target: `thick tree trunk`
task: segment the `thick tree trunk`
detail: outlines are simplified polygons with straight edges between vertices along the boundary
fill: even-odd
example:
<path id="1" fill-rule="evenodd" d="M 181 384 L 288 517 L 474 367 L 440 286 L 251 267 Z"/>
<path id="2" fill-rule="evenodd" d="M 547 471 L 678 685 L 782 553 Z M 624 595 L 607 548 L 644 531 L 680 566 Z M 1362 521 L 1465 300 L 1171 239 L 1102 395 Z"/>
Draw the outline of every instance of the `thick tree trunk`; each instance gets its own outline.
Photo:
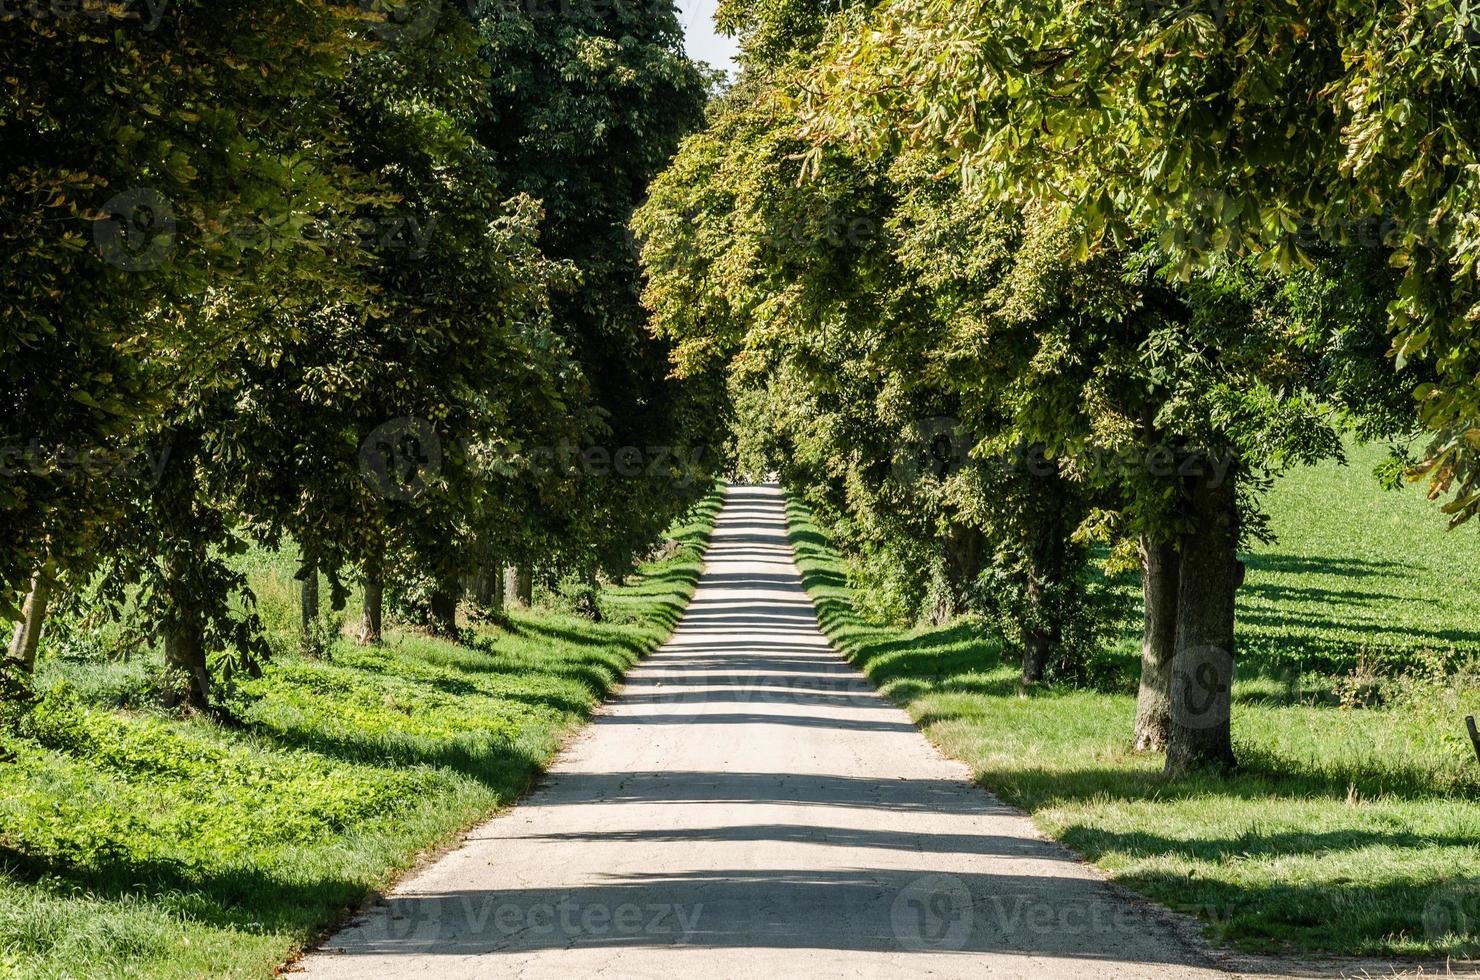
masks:
<path id="1" fill-rule="evenodd" d="M 533 586 L 533 573 L 532 568 L 528 563 L 519 565 L 517 578 L 518 596 L 519 602 L 527 607 L 532 606 Z"/>
<path id="2" fill-rule="evenodd" d="M 171 708 L 185 707 L 198 712 L 205 712 L 209 709 L 210 683 L 200 621 L 181 620 L 168 627 L 165 634 L 165 661 L 174 677 L 174 683 L 167 694 L 166 705 Z"/>
<path id="3" fill-rule="evenodd" d="M 1023 683 L 1035 683 L 1043 680 L 1054 651 L 1062 641 L 1062 628 L 1057 611 L 1049 608 L 1051 586 L 1061 578 L 1066 560 L 1066 542 L 1061 535 L 1057 522 L 1051 521 L 1041 534 L 1039 540 L 1030 557 L 1028 580 L 1025 591 L 1026 602 L 1025 621 L 1021 631 L 1023 654 Z"/>
<path id="4" fill-rule="evenodd" d="M 461 598 L 461 584 L 457 576 L 443 576 L 429 601 L 432 630 L 437 634 L 446 637 L 456 637 L 458 633 L 456 616 L 459 599 Z"/>
<path id="5" fill-rule="evenodd" d="M 176 560 L 171 560 L 166 568 L 168 604 L 169 608 L 164 625 L 164 644 L 165 662 L 171 676 L 171 683 L 166 694 L 166 706 L 172 708 L 184 707 L 199 712 L 209 711 L 211 684 L 205 651 L 203 618 L 188 580 Z"/>
<path id="6" fill-rule="evenodd" d="M 33 672 L 36 656 L 55 582 L 55 566 L 48 558 L 33 576 L 31 588 L 23 605 L 21 620 L 16 624 L 8 649 L 8 659 L 27 674 Z"/>
<path id="7" fill-rule="evenodd" d="M 1022 681 L 1027 684 L 1040 682 L 1044 679 L 1051 652 L 1051 644 L 1047 633 L 1039 629 L 1035 629 L 1025 625 L 1021 632 L 1021 641 L 1023 649 L 1022 674 Z"/>
<path id="8" fill-rule="evenodd" d="M 948 592 L 943 589 L 937 589 L 930 609 L 929 624 L 934 627 L 942 627 L 950 623 L 956 614 L 955 609 L 955 604 Z"/>
<path id="9" fill-rule="evenodd" d="M 944 626 L 967 609 L 968 591 L 981 571 L 981 555 L 983 536 L 979 530 L 959 524 L 952 524 L 942 542 L 940 576 L 930 617 L 932 626 Z"/>
<path id="10" fill-rule="evenodd" d="M 532 603 L 532 569 L 526 562 L 507 568 L 505 575 L 505 587 L 507 599 L 510 605 L 528 608 Z"/>
<path id="11" fill-rule="evenodd" d="M 308 635 L 320 612 L 320 601 L 319 578 L 317 567 L 305 561 L 301 569 L 302 578 L 300 582 L 301 604 L 301 628 L 304 635 Z"/>
<path id="12" fill-rule="evenodd" d="M 385 617 L 385 547 L 377 536 L 371 543 L 364 570 L 364 583 L 366 594 L 360 608 L 360 644 L 369 647 L 379 647 L 382 636 L 382 624 Z"/>
<path id="13" fill-rule="evenodd" d="M 472 602 L 481 611 L 486 614 L 496 616 L 502 613 L 504 602 L 504 577 L 502 568 L 491 548 L 484 548 L 478 568 L 472 577 L 470 590 Z"/>
<path id="14" fill-rule="evenodd" d="M 1235 481 L 1229 476 L 1216 483 L 1206 477 L 1190 480 L 1186 491 L 1191 528 L 1182 538 L 1180 553 L 1181 571 L 1175 652 L 1172 674 L 1172 723 L 1168 740 L 1166 773 L 1175 777 L 1200 769 L 1231 769 L 1235 763 L 1231 737 L 1231 696 L 1233 669 L 1235 597 L 1244 573 L 1236 555 L 1239 532 Z"/>
<path id="15" fill-rule="evenodd" d="M 360 642 L 368 647 L 379 645 L 383 636 L 381 627 L 385 608 L 385 583 L 380 575 L 381 570 L 377 569 L 366 575 L 366 596 L 360 616 Z"/>
<path id="16" fill-rule="evenodd" d="M 1137 751 L 1161 751 L 1166 747 L 1172 721 L 1171 686 L 1176 639 L 1177 615 L 1180 584 L 1180 559 L 1174 542 L 1155 542 L 1143 535 L 1140 543 L 1144 604 L 1144 625 L 1141 676 L 1134 736 Z"/>

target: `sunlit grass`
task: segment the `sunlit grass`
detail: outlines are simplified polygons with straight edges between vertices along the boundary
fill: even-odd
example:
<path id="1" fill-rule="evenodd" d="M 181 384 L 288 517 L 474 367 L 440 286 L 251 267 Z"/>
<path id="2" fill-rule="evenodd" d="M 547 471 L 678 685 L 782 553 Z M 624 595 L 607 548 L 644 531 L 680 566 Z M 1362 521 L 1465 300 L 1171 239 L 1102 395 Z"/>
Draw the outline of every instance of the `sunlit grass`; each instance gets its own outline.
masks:
<path id="1" fill-rule="evenodd" d="M 656 648 L 675 625 L 700 575 L 702 547 L 719 506 L 715 496 L 673 533 L 681 545 L 671 559 L 648 566 L 627 586 L 603 591 L 604 624 L 548 609 L 512 613 L 504 626 L 475 626 L 466 646 L 395 630 L 381 649 L 365 649 L 341 641 L 326 661 L 280 654 L 260 680 L 242 682 L 229 703 L 241 727 L 171 718 L 150 708 L 148 663 L 104 665 L 76 660 L 54 660 L 39 681 L 51 693 L 18 732 L 0 741 L 0 976 L 149 977 L 264 976 L 425 854 L 518 798 L 566 738 L 640 657 Z M 292 628 L 292 588 L 271 588 L 271 576 L 292 578 L 290 558 L 253 568 L 273 622 Z"/>
<path id="2" fill-rule="evenodd" d="M 799 563 L 827 634 L 948 753 L 970 764 L 982 785 L 1032 814 L 1036 823 L 1131 888 L 1203 919 L 1212 937 L 1250 950 L 1471 957 L 1480 952 L 1480 770 L 1462 725 L 1465 713 L 1480 712 L 1480 684 L 1452 670 L 1480 645 L 1464 624 L 1477 606 L 1472 586 L 1480 572 L 1480 539 L 1445 534 L 1431 507 L 1415 494 L 1385 495 L 1362 468 L 1373 454 L 1363 451 L 1353 472 L 1329 467 L 1288 477 L 1269 501 L 1281 541 L 1250 556 L 1249 587 L 1241 601 L 1240 645 L 1247 651 L 1236 688 L 1235 740 L 1244 766 L 1237 776 L 1166 781 L 1159 757 L 1131 751 L 1135 677 L 1127 674 L 1119 692 L 1043 687 L 1023 691 L 999 644 L 973 623 L 915 631 L 879 626 L 861 616 L 842 561 L 804 506 L 791 501 L 788 514 Z M 1351 670 L 1362 660 L 1378 664 L 1374 707 L 1341 707 Z M 1124 646 L 1108 654 L 1133 663 Z"/>

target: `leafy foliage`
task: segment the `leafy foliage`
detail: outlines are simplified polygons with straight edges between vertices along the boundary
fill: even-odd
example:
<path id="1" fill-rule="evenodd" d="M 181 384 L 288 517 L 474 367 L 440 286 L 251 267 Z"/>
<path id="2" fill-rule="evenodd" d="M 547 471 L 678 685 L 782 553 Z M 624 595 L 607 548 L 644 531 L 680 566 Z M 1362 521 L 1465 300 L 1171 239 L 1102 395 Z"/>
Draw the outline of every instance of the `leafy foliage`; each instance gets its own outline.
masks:
<path id="1" fill-rule="evenodd" d="M 1436 433 L 1424 469 L 1437 496 L 1451 493 L 1457 521 L 1475 513 L 1474 470 L 1468 434 L 1479 416 L 1470 337 L 1477 317 L 1475 267 L 1475 122 L 1454 109 L 1476 95 L 1480 49 L 1472 10 L 1446 1 L 1374 6 L 1340 2 L 1292 5 L 966 3 L 901 0 L 883 5 L 864 29 L 838 33 L 817 61 L 808 112 L 818 134 L 843 134 L 878 153 L 908 142 L 946 156 L 973 193 L 1015 202 L 1026 194 L 1049 202 L 1080 230 L 1079 253 L 1143 238 L 1156 241 L 1183 274 L 1229 266 L 1247 255 L 1282 273 L 1315 265 L 1322 248 L 1378 248 L 1399 274 L 1386 303 L 1397 368 L 1420 360 L 1435 379 L 1414 379 L 1424 424 Z"/>
<path id="2" fill-rule="evenodd" d="M 553 18 L 536 9 L 319 3 L 170 5 L 146 22 L 120 4 L 92 16 L 8 17 L 3 43 L 13 69 L 2 110 L 5 237 L 15 329 L 0 352 L 6 410 L 0 615 L 13 620 L 28 589 L 40 599 L 17 640 L 18 659 L 29 662 L 53 591 L 63 605 L 103 605 L 166 649 L 175 701 L 212 710 L 215 682 L 257 672 L 269 652 L 251 588 L 232 563 L 250 545 L 299 550 L 303 577 L 327 575 L 333 607 L 342 608 L 354 581 L 429 581 L 430 619 L 452 630 L 463 580 L 513 562 L 542 564 L 546 574 L 621 572 L 706 488 L 718 440 L 704 422 L 715 384 L 667 378 L 668 345 L 647 335 L 626 224 L 648 181 L 700 117 L 709 81 L 680 52 L 681 33 L 671 4 L 611 5 Z M 554 469 L 547 462 L 568 448 L 611 457 L 630 447 L 645 454 L 637 473 Z"/>

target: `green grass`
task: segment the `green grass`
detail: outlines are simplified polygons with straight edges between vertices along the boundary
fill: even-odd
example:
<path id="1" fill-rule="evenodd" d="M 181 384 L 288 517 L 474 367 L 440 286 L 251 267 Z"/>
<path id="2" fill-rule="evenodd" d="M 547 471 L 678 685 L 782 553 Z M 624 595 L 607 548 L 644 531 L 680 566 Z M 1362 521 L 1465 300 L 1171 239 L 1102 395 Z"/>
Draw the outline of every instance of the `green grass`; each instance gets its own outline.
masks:
<path id="1" fill-rule="evenodd" d="M 1371 474 L 1382 453 L 1375 447 L 1349 447 L 1350 466 L 1327 464 L 1293 472 L 1280 479 L 1267 502 L 1277 540 L 1247 556 L 1250 572 L 1238 606 L 1243 656 L 1272 659 L 1284 669 L 1331 671 L 1349 669 L 1364 650 L 1373 660 L 1389 666 L 1404 662 L 1420 650 L 1475 656 L 1480 650 L 1480 527 L 1472 525 L 1448 532 L 1445 518 L 1417 487 L 1390 493 L 1377 488 Z"/>
<path id="2" fill-rule="evenodd" d="M 1212 938 L 1250 951 L 1465 958 L 1480 954 L 1480 770 L 1462 724 L 1466 713 L 1480 713 L 1480 684 L 1473 673 L 1454 672 L 1480 645 L 1467 623 L 1479 607 L 1480 543 L 1473 528 L 1450 534 L 1420 494 L 1383 494 L 1369 477 L 1372 451 L 1356 450 L 1349 471 L 1330 465 L 1292 475 L 1279 482 L 1269 501 L 1280 541 L 1249 556 L 1251 571 L 1240 605 L 1240 647 L 1247 652 L 1236 687 L 1234 733 L 1243 768 L 1232 778 L 1163 779 L 1160 758 L 1131 751 L 1135 680 L 1128 672 L 1118 690 L 1100 691 L 1050 687 L 1021 691 L 1015 667 L 972 621 L 917 632 L 879 625 L 862 617 L 843 562 L 805 507 L 792 500 L 788 514 L 799 563 L 827 635 L 947 752 L 971 765 L 979 781 L 1126 886 L 1203 919 Z M 1338 691 L 1370 688 L 1377 693 L 1343 702 Z M 1129 660 L 1122 645 L 1106 655 Z"/>
<path id="3" fill-rule="evenodd" d="M 179 720 L 140 706 L 150 669 L 139 662 L 111 666 L 54 658 L 39 680 L 49 694 L 13 733 L 0 738 L 0 975 L 31 977 L 264 977 L 423 856 L 517 799 L 625 671 L 671 633 L 695 585 L 719 500 L 714 496 L 674 533 L 681 546 L 671 558 L 649 566 L 629 586 L 604 590 L 602 625 L 548 608 L 512 615 L 503 627 L 476 626 L 467 646 L 396 631 L 379 650 L 339 643 L 328 661 L 279 656 L 261 679 L 240 684 L 230 703 L 242 727 Z"/>

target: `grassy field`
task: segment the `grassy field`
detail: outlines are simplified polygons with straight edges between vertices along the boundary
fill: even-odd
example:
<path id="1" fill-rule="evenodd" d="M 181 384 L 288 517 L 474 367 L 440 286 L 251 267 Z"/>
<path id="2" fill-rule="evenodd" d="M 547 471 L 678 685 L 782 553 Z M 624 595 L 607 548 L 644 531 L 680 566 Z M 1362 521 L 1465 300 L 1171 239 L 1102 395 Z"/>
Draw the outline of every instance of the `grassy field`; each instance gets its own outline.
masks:
<path id="1" fill-rule="evenodd" d="M 104 665 L 53 657 L 40 677 L 47 698 L 16 730 L 0 737 L 0 974 L 21 977 L 263 977 L 426 853 L 515 800 L 624 672 L 672 631 L 698 578 L 702 549 L 719 505 L 715 496 L 673 533 L 680 547 L 625 587 L 604 590 L 602 625 L 548 608 L 512 615 L 505 627 L 475 627 L 466 646 L 394 630 L 383 649 L 363 649 L 341 641 L 326 661 L 279 656 L 261 679 L 240 685 L 230 706 L 244 725 L 230 729 L 205 721 L 180 721 L 146 708 L 149 664 Z M 291 623 L 291 611 L 276 608 L 272 596 L 291 597 L 287 567 L 267 567 L 254 572 L 277 619 Z"/>
<path id="2" fill-rule="evenodd" d="M 788 515 L 800 566 L 828 635 L 948 753 L 970 764 L 981 782 L 1126 886 L 1203 919 L 1212 938 L 1247 950 L 1466 958 L 1480 955 L 1480 769 L 1463 726 L 1465 714 L 1480 713 L 1479 634 L 1471 626 L 1480 607 L 1480 530 L 1447 533 L 1435 509 L 1416 492 L 1383 493 L 1369 476 L 1376 453 L 1356 448 L 1350 469 L 1329 465 L 1284 477 L 1268 499 L 1279 541 L 1248 556 L 1250 575 L 1239 606 L 1241 657 L 1233 728 L 1243 770 L 1233 778 L 1169 782 L 1160 775 L 1161 758 L 1135 754 L 1129 745 L 1134 713 L 1134 647 L 1121 640 L 1105 656 L 1124 663 L 1123 681 L 1104 691 L 1047 687 L 1020 692 L 1016 668 L 973 622 L 919 632 L 881 626 L 860 616 L 844 564 L 804 506 L 792 501 Z"/>

